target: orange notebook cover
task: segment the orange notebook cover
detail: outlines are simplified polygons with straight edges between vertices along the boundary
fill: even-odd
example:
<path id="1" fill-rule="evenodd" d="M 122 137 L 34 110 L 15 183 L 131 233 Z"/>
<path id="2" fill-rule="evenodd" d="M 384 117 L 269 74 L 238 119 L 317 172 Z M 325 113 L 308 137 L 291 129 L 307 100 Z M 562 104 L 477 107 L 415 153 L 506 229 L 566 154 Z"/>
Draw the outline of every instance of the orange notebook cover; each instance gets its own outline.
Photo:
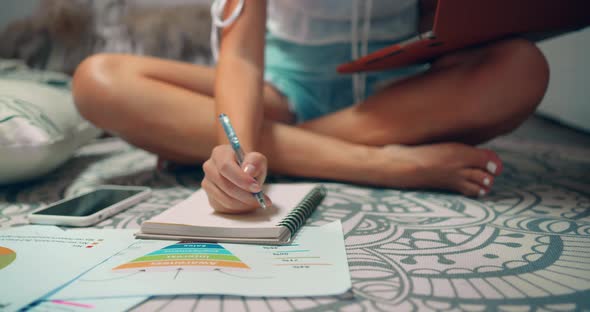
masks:
<path id="1" fill-rule="evenodd" d="M 349 63 L 343 64 L 338 67 L 339 73 L 385 70 L 417 63 L 424 63 L 446 53 L 476 44 L 518 34 L 544 33 L 549 36 L 581 28 L 590 24 L 590 0 L 422 0 L 421 3 L 429 3 L 434 7 L 434 17 L 419 36 L 374 52 Z"/>

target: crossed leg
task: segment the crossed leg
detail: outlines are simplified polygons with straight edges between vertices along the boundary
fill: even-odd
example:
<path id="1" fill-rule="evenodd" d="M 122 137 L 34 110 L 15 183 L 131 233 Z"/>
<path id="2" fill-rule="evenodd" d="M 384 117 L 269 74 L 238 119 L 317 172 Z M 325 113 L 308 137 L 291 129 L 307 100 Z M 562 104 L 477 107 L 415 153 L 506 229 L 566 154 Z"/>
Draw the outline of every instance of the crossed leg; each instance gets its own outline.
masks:
<path id="1" fill-rule="evenodd" d="M 433 188 L 451 190 L 472 196 L 488 193 L 495 176 L 501 172 L 501 161 L 494 152 L 471 146 L 508 132 L 518 126 L 536 107 L 544 94 L 548 79 L 548 67 L 542 54 L 533 44 L 516 38 L 448 55 L 436 61 L 428 72 L 392 85 L 359 105 L 298 125 L 291 124 L 293 117 L 287 109 L 286 100 L 270 86 L 264 88 L 265 121 L 259 150 L 268 157 L 270 170 L 278 173 L 400 188 Z M 132 144 L 177 162 L 190 163 L 206 160 L 216 144 L 213 94 L 214 70 L 206 67 L 145 57 L 103 54 L 90 57 L 80 65 L 74 76 L 73 89 L 76 104 L 81 114 L 96 125 L 120 136 Z"/>

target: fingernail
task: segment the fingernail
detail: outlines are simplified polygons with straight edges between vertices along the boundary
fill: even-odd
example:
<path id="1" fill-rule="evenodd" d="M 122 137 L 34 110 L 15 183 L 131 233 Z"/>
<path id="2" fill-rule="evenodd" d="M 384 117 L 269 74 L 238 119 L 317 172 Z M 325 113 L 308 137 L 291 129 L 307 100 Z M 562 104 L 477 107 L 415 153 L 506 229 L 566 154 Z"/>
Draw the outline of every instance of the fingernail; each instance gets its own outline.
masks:
<path id="1" fill-rule="evenodd" d="M 497 169 L 497 164 L 491 161 L 489 161 L 486 166 L 486 168 L 490 173 L 495 174 Z"/>
<path id="2" fill-rule="evenodd" d="M 260 186 L 256 183 L 252 183 L 251 185 L 250 183 L 249 190 L 250 192 L 255 193 L 260 192 L 261 190 Z"/>
<path id="3" fill-rule="evenodd" d="M 486 177 L 483 181 L 484 185 L 489 186 L 490 184 L 490 179 Z"/>
<path id="4" fill-rule="evenodd" d="M 255 166 L 251 164 L 248 164 L 244 167 L 243 171 L 248 174 L 252 176 L 253 176 L 256 169 L 256 167 Z"/>
<path id="5" fill-rule="evenodd" d="M 481 189 L 480 188 L 479 195 L 481 197 L 482 197 L 486 195 L 486 194 L 485 190 Z"/>

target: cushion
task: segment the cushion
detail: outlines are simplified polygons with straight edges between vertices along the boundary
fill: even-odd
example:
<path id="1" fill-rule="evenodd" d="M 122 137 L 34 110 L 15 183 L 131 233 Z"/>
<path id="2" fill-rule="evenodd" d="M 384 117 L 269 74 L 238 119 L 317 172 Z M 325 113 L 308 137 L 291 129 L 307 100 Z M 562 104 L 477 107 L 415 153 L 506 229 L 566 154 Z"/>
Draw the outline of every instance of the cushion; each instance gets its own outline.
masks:
<path id="1" fill-rule="evenodd" d="M 59 166 L 71 157 L 77 148 L 100 135 L 101 131 L 82 119 L 74 106 L 70 90 L 70 78 L 64 74 L 41 71 L 32 71 L 19 62 L 2 60 L 0 64 L 0 184 L 20 182 L 38 177 L 47 173 Z"/>

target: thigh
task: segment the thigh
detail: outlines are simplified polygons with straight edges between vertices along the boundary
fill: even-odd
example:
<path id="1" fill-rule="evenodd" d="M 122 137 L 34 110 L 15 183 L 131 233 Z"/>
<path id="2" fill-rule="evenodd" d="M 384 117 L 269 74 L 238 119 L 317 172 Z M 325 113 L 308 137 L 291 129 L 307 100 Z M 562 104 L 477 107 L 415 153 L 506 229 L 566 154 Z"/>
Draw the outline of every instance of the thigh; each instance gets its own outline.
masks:
<path id="1" fill-rule="evenodd" d="M 85 63 L 90 63 L 84 67 L 92 67 L 97 69 L 110 75 L 125 75 L 137 78 L 137 77 L 150 79 L 176 87 L 191 91 L 203 96 L 214 98 L 215 69 L 214 67 L 188 63 L 172 60 L 143 56 L 116 54 L 99 54 L 88 59 Z M 291 122 L 294 118 L 289 110 L 286 98 L 270 84 L 265 84 L 263 93 L 265 117 L 276 121 L 287 122 Z"/>
<path id="2" fill-rule="evenodd" d="M 538 104 L 546 87 L 546 64 L 541 53 L 534 45 L 522 40 L 505 40 L 478 47 L 459 51 L 445 56 L 434 62 L 429 70 L 421 74 L 397 82 L 368 98 L 362 103 L 301 125 L 304 128 L 357 143 L 374 145 L 397 144 L 420 144 L 444 141 L 455 141 L 467 143 L 479 143 L 511 130 L 526 118 Z"/>

